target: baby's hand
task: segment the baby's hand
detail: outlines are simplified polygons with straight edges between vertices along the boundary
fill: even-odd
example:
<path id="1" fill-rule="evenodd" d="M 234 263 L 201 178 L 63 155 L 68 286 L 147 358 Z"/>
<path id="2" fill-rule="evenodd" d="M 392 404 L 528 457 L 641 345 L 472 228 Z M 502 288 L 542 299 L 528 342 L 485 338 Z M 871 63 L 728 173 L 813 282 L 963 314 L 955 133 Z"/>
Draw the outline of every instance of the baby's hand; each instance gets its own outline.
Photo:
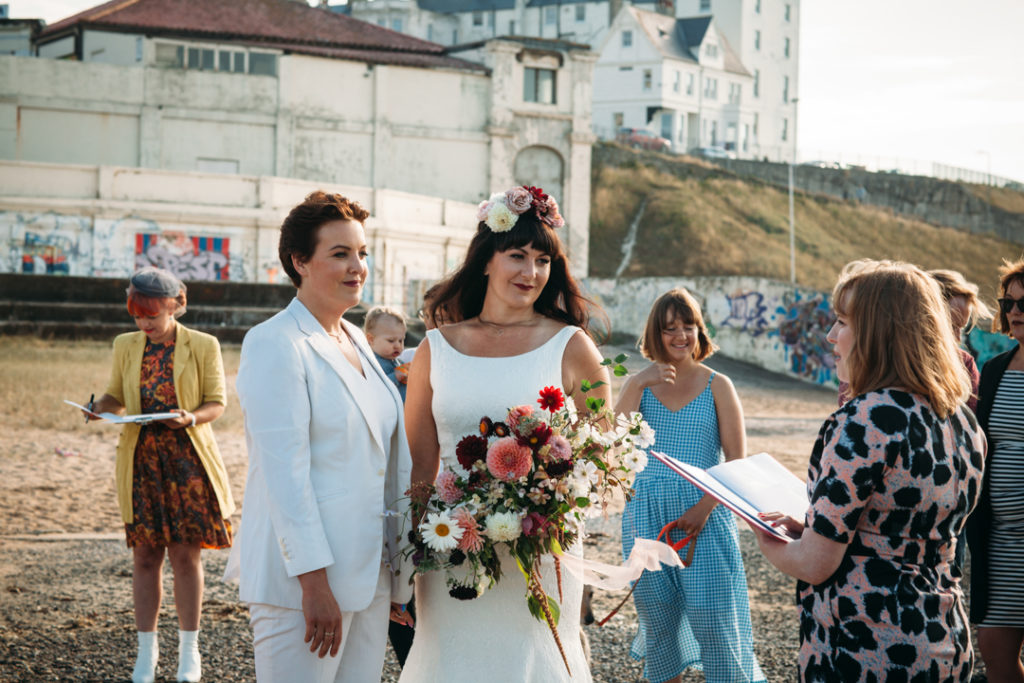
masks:
<path id="1" fill-rule="evenodd" d="M 405 363 L 395 367 L 394 371 L 395 379 L 402 384 L 407 384 L 409 372 L 412 363 Z"/>

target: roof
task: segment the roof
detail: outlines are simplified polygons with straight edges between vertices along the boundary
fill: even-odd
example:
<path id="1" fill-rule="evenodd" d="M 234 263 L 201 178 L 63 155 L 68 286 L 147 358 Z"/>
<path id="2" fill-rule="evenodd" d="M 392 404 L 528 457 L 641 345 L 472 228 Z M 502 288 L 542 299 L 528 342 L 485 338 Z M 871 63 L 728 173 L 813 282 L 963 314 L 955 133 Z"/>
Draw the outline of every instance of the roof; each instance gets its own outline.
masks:
<path id="1" fill-rule="evenodd" d="M 628 8 L 651 42 L 665 57 L 693 63 L 699 63 L 700 47 L 713 23 L 712 16 L 705 16 L 686 18 L 676 18 L 630 6 Z M 751 76 L 743 65 L 723 34 L 718 33 L 723 55 L 723 67 L 725 71 L 742 75 Z"/>
<path id="2" fill-rule="evenodd" d="M 500 36 L 487 40 L 497 40 L 518 43 L 527 49 L 546 51 L 566 51 L 579 50 L 590 51 L 591 45 L 560 39 L 551 39 L 526 36 L 512 35 L 510 36 Z M 450 53 L 479 49 L 487 42 L 482 40 L 447 47 L 445 52 Z"/>
<path id="3" fill-rule="evenodd" d="M 48 42 L 81 27 L 122 32 L 142 32 L 152 35 L 213 39 L 280 49 L 290 52 L 369 62 L 485 71 L 482 65 L 445 56 L 443 46 L 330 11 L 312 7 L 305 3 L 291 0 L 112 0 L 50 25 L 39 34 L 38 41 Z"/>

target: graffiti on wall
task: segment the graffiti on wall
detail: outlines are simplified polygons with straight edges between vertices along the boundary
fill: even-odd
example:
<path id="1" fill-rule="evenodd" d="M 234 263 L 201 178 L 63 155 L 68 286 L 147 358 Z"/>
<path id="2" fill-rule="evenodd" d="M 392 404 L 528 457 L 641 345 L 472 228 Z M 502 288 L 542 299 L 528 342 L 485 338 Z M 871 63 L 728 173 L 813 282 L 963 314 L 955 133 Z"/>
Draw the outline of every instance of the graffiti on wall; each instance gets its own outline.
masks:
<path id="1" fill-rule="evenodd" d="M 88 220 L 78 216 L 67 216 L 50 212 L 32 215 L 12 214 L 4 212 L 4 218 L 11 219 L 10 257 L 12 270 L 28 274 L 69 275 L 78 260 L 88 257 L 88 245 L 79 242 L 87 232 Z"/>
<path id="2" fill-rule="evenodd" d="M 230 280 L 229 238 L 188 236 L 182 231 L 166 231 L 161 233 L 137 233 L 135 237 L 135 268 L 154 266 L 169 270 L 182 279 L 193 280 Z"/>
<path id="3" fill-rule="evenodd" d="M 830 345 L 826 338 L 833 319 L 828 298 L 825 294 L 818 293 L 805 297 L 798 291 L 784 295 L 782 304 L 775 310 L 779 318 L 777 334 L 784 347 L 791 372 L 821 384 L 836 383 L 835 362 Z"/>
<path id="4" fill-rule="evenodd" d="M 768 310 L 763 293 L 755 291 L 742 291 L 725 295 L 729 306 L 729 314 L 717 324 L 722 327 L 731 327 L 756 337 L 769 330 L 770 316 L 765 315 Z"/>

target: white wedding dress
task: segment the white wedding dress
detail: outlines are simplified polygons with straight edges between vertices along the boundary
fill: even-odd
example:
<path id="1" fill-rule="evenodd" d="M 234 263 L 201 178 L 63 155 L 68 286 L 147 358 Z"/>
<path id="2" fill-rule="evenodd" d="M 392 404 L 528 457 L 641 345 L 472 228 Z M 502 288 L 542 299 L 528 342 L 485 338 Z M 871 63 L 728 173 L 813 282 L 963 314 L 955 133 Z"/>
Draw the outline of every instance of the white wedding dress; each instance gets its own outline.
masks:
<path id="1" fill-rule="evenodd" d="M 562 566 L 562 603 L 558 630 L 571 672 L 570 677 L 547 624 L 532 617 L 527 607 L 525 578 L 507 552 L 502 555 L 502 580 L 475 599 L 465 601 L 450 597 L 443 572 L 432 572 L 416 577 L 416 628 L 413 643 L 399 683 L 510 683 L 589 682 L 592 678 L 581 645 L 579 620 L 583 583 Z M 482 416 L 503 421 L 508 409 L 518 405 L 536 405 L 540 390 L 546 386 L 561 387 L 562 356 L 569 340 L 579 328 L 565 327 L 539 348 L 517 356 L 494 358 L 467 356 L 455 350 L 437 329 L 427 332 L 431 356 L 432 409 L 437 427 L 443 468 L 457 467 L 455 446 L 464 436 L 476 433 Z M 548 596 L 559 599 L 554 567 L 549 555 L 542 566 L 542 583 Z M 568 551 L 581 555 L 581 542 Z"/>

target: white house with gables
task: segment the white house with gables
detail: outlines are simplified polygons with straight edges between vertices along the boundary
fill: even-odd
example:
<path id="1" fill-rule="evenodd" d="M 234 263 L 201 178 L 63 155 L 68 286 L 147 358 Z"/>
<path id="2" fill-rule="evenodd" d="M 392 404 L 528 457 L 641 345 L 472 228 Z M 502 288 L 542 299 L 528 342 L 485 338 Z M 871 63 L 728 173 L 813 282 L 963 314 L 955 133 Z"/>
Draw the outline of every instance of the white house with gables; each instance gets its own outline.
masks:
<path id="1" fill-rule="evenodd" d="M 752 76 L 743 66 L 723 34 L 710 16 L 682 19 L 627 6 L 619 12 L 601 46 L 594 78 L 594 123 L 597 130 L 614 131 L 621 127 L 644 128 L 671 141 L 674 150 L 681 152 L 697 147 L 718 146 L 741 154 L 750 154 L 753 115 L 747 103 L 752 87 Z"/>

